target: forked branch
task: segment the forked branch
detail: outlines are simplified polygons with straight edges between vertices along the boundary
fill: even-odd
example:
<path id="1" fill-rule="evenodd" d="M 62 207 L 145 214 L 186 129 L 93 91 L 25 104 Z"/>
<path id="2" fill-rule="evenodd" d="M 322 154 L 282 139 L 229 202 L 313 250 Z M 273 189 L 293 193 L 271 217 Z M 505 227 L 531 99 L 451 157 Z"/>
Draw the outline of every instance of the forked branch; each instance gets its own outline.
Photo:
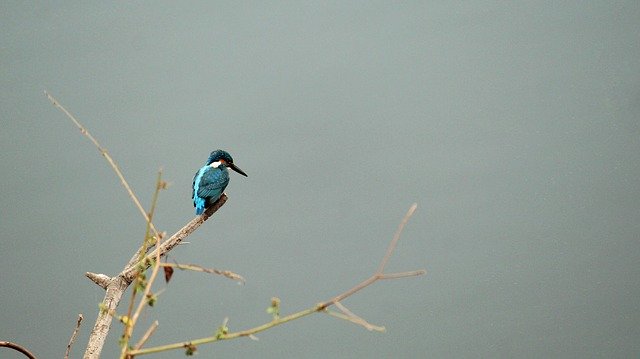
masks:
<path id="1" fill-rule="evenodd" d="M 194 352 L 198 345 L 243 337 L 254 337 L 255 334 L 271 328 L 309 315 L 318 312 L 325 312 L 333 316 L 362 326 L 369 330 L 383 331 L 384 327 L 372 325 L 362 318 L 356 315 L 344 306 L 340 302 L 379 280 L 386 279 L 393 279 L 424 275 L 427 270 L 419 270 L 387 274 L 383 272 L 397 245 L 405 225 L 416 209 L 418 204 L 413 204 L 408 211 L 401 222 L 378 268 L 373 275 L 350 289 L 324 302 L 315 305 L 307 309 L 283 317 L 279 317 L 279 309 L 280 301 L 276 298 L 272 298 L 272 308 L 273 320 L 269 322 L 243 331 L 229 332 L 226 323 L 220 327 L 217 333 L 213 336 L 143 349 L 136 349 L 128 351 L 128 355 L 132 357 L 142 355 L 177 349 L 185 349 L 190 353 Z M 342 313 L 330 312 L 326 309 L 332 305 L 336 306 Z"/>
<path id="2" fill-rule="evenodd" d="M 46 90 L 44 93 L 54 106 L 60 110 L 72 121 L 82 134 L 90 140 L 109 164 L 146 222 L 153 235 L 155 250 L 148 254 L 146 244 L 140 247 L 125 266 L 122 272 L 114 277 L 89 272 L 85 275 L 94 282 L 106 290 L 105 296 L 86 348 L 84 358 L 99 358 L 102 349 L 110 328 L 115 311 L 121 299 L 123 294 L 135 278 L 139 271 L 147 269 L 152 261 L 151 259 L 157 259 L 164 256 L 216 212 L 227 201 L 227 196 L 224 194 L 200 216 L 196 217 L 170 238 L 161 244 L 157 245 L 163 237 L 157 230 L 150 217 L 144 209 L 116 163 L 105 148 L 101 146 L 97 140 L 75 117 L 50 94 Z M 154 278 L 157 273 L 157 265 L 154 272 Z"/>
<path id="3" fill-rule="evenodd" d="M 146 270 L 152 261 L 152 259 L 164 256 L 185 238 L 192 233 L 219 209 L 227 201 L 227 196 L 223 194 L 218 201 L 206 209 L 203 215 L 196 217 L 188 223 L 181 229 L 146 256 L 139 262 L 142 266 L 138 266 L 138 262 L 126 265 L 121 273 L 109 279 L 106 288 L 106 293 L 102 303 L 102 307 L 90 336 L 84 358 L 86 359 L 99 357 L 110 328 L 114 313 L 121 299 L 123 294 L 136 277 L 137 274 L 141 267 Z"/>

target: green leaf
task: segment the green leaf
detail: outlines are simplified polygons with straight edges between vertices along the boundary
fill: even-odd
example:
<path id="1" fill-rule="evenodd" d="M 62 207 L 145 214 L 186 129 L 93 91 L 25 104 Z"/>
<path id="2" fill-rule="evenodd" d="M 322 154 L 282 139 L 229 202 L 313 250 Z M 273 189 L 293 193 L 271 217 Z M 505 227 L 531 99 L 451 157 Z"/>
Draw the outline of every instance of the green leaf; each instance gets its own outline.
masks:
<path id="1" fill-rule="evenodd" d="M 119 340 L 118 343 L 121 349 L 122 348 L 127 344 L 127 341 L 124 335 L 122 335 Z"/>
<path id="2" fill-rule="evenodd" d="M 108 312 L 108 307 L 105 302 L 100 302 L 98 306 L 99 306 L 99 308 L 100 314 L 104 314 Z"/>
<path id="3" fill-rule="evenodd" d="M 147 262 L 149 266 L 150 267 L 154 267 L 156 262 L 154 258 L 149 258 L 147 261 Z"/>
<path id="4" fill-rule="evenodd" d="M 218 328 L 215 334 L 215 337 L 218 339 L 224 338 L 227 333 L 228 333 L 229 329 L 226 325 L 225 326 L 224 324 L 219 327 Z"/>
<path id="5" fill-rule="evenodd" d="M 135 287 L 134 286 L 134 291 L 137 293 L 144 292 L 144 291 L 146 287 L 146 281 L 143 281 L 139 280 L 138 282 L 137 280 Z"/>
<path id="6" fill-rule="evenodd" d="M 147 301 L 149 306 L 151 307 L 155 306 L 154 305 L 157 301 L 158 297 L 156 295 L 150 294 L 147 297 Z"/>

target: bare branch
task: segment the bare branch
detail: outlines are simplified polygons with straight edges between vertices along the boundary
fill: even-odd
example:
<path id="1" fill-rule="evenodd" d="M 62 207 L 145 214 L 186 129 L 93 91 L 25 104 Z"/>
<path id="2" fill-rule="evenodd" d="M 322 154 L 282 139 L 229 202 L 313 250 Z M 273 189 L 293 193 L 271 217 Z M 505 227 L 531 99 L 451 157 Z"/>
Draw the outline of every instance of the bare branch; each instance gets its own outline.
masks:
<path id="1" fill-rule="evenodd" d="M 89 339 L 89 343 L 84 355 L 84 359 L 99 358 L 103 346 L 112 322 L 112 315 L 119 303 L 124 292 L 136 276 L 138 268 L 137 263 L 127 264 L 121 273 L 109 280 L 103 302 L 104 309 L 101 309 Z M 193 219 L 171 237 L 164 242 L 155 250 L 140 261 L 145 269 L 149 267 L 150 259 L 156 258 L 158 254 L 164 256 L 185 238 L 192 233 L 218 210 L 227 201 L 228 197 L 224 193 L 215 203 L 206 209 L 202 216 L 198 216 Z"/>
<path id="2" fill-rule="evenodd" d="M 112 319 L 112 313 L 114 313 L 118 305 L 125 290 L 126 290 L 130 283 L 126 281 L 120 276 L 117 276 L 112 278 L 107 286 L 105 296 L 101 305 L 101 308 L 91 333 L 89 339 L 84 355 L 84 359 L 95 359 L 99 358 L 111 325 Z"/>
<path id="3" fill-rule="evenodd" d="M 64 358 L 67 359 L 69 358 L 69 353 L 70 355 L 71 348 L 76 339 L 81 324 L 83 319 L 83 315 L 79 314 L 77 321 L 76 326 L 73 332 L 67 347 Z"/>
<path id="4" fill-rule="evenodd" d="M 233 339 L 241 337 L 255 337 L 255 334 L 271 328 L 309 315 L 318 312 L 325 312 L 336 317 L 350 321 L 363 326 L 369 330 L 383 331 L 384 327 L 375 326 L 350 311 L 339 302 L 381 279 L 394 279 L 412 276 L 417 276 L 426 273 L 425 269 L 407 272 L 395 273 L 385 275 L 382 271 L 387 263 L 395 248 L 405 224 L 416 209 L 416 204 L 413 204 L 403 219 L 383 258 L 380 268 L 370 277 L 346 291 L 325 302 L 320 303 L 310 308 L 282 317 L 275 317 L 270 322 L 242 331 L 226 333 L 217 333 L 213 336 L 143 349 L 132 350 L 127 353 L 131 356 L 142 355 L 177 349 L 186 348 L 192 349 L 199 345 L 214 342 Z M 345 314 L 326 311 L 330 305 L 335 305 Z"/>
<path id="5" fill-rule="evenodd" d="M 26 356 L 31 359 L 36 359 L 35 355 L 33 354 L 27 349 L 15 343 L 7 341 L 0 341 L 0 347 L 7 347 L 15 350 L 25 355 Z"/>

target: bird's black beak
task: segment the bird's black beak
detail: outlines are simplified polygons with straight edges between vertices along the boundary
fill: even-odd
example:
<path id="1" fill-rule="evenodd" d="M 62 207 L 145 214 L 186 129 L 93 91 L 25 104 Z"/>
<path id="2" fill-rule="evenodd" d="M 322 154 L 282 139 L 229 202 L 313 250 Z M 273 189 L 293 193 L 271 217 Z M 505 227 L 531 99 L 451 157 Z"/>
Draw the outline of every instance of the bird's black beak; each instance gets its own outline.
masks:
<path id="1" fill-rule="evenodd" d="M 232 163 L 227 163 L 228 167 L 229 167 L 233 170 L 242 175 L 246 177 L 248 177 L 247 174 L 234 164 Z"/>

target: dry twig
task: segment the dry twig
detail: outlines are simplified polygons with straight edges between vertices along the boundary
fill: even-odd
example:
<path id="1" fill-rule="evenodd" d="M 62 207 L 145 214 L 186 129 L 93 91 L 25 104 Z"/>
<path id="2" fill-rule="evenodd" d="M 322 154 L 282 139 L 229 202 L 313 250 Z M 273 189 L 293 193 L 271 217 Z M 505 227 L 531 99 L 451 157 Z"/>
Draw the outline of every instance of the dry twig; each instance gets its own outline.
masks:
<path id="1" fill-rule="evenodd" d="M 232 280 L 238 281 L 239 283 L 243 284 L 247 281 L 240 275 L 231 271 L 227 270 L 221 270 L 213 268 L 206 268 L 198 265 L 190 264 L 166 263 L 161 263 L 160 266 L 164 267 L 175 268 L 183 270 L 188 270 L 219 275 L 223 276 Z"/>
<path id="2" fill-rule="evenodd" d="M 72 346 L 75 341 L 76 338 L 79 331 L 80 326 L 83 319 L 83 315 L 79 313 L 77 321 L 76 326 L 73 332 L 67 347 L 64 358 L 67 359 L 69 358 L 70 351 Z"/>
<path id="3" fill-rule="evenodd" d="M 136 349 L 140 349 L 153 334 L 157 328 L 159 324 L 157 320 L 152 323 L 152 324 L 147 330 L 141 339 L 137 342 L 133 348 Z"/>
<path id="4" fill-rule="evenodd" d="M 149 217 L 135 194 L 124 177 L 121 171 L 106 149 L 101 146 L 100 144 L 82 124 L 65 108 L 50 94 L 45 89 L 44 93 L 54 106 L 60 110 L 77 126 L 81 133 L 89 139 L 95 146 L 104 158 L 105 158 L 120 180 L 123 186 L 138 209 L 146 221 L 150 223 Z M 155 235 L 158 235 L 157 231 L 152 223 L 151 227 Z"/>
<path id="5" fill-rule="evenodd" d="M 343 312 L 342 313 L 338 313 L 330 311 L 327 311 L 327 313 L 335 317 L 349 321 L 361 326 L 365 327 L 368 331 L 374 331 L 384 332 L 386 327 L 381 326 L 377 326 L 369 323 L 365 320 L 352 312 L 342 304 L 339 302 L 335 302 L 334 305 Z"/>
<path id="6" fill-rule="evenodd" d="M 35 355 L 33 354 L 27 349 L 15 343 L 7 341 L 0 341 L 0 347 L 5 347 L 13 349 L 25 355 L 26 356 L 30 359 L 36 359 Z"/>

